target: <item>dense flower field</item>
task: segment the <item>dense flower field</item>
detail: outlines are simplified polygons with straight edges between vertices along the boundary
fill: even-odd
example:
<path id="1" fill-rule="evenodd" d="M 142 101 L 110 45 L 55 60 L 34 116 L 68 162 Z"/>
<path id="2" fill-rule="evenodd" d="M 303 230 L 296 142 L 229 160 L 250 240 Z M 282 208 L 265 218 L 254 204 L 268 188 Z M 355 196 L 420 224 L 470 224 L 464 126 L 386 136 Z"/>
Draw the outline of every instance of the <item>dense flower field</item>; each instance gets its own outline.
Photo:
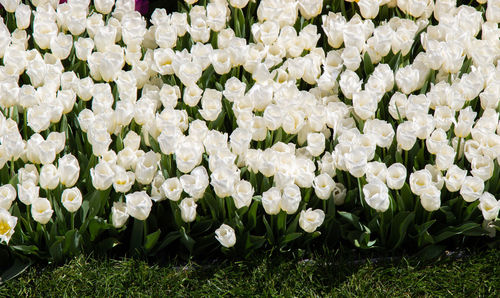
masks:
<path id="1" fill-rule="evenodd" d="M 260 249 L 275 247 L 284 250 L 295 247 L 352 245 L 364 249 L 422 249 L 433 252 L 474 239 L 486 243 L 498 240 L 500 200 L 500 121 L 500 0 L 477 1 L 429 0 L 260 0 L 177 1 L 177 11 L 156 8 L 146 19 L 135 7 L 146 13 L 145 1 L 123 0 L 71 0 L 59 4 L 57 0 L 1 0 L 3 18 L 0 27 L 0 236 L 5 252 L 56 261 L 87 251 L 152 255 L 166 251 L 174 254 L 207 255 L 216 250 L 243 256 Z"/>

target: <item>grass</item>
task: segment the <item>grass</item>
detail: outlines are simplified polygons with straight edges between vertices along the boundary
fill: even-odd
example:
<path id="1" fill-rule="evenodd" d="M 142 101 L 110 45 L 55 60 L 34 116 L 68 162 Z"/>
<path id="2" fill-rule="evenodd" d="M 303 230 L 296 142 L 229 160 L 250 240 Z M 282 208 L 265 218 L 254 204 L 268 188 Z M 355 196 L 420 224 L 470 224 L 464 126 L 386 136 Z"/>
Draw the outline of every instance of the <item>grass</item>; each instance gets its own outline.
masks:
<path id="1" fill-rule="evenodd" d="M 136 297 L 155 296 L 277 296 L 338 296 L 345 297 L 368 296 L 418 296 L 425 297 L 446 296 L 497 297 L 500 292 L 500 249 L 473 253 L 457 259 L 445 258 L 427 265 L 413 259 L 403 259 L 397 263 L 349 262 L 340 260 L 338 255 L 316 255 L 310 260 L 290 255 L 258 256 L 248 261 L 222 261 L 216 264 L 202 266 L 192 263 L 182 266 L 169 266 L 149 265 L 143 261 L 134 259 L 114 260 L 100 260 L 82 256 L 74 259 L 61 266 L 33 266 L 19 277 L 0 286 L 0 296 L 91 296 L 95 297 L 114 296 L 132 296 Z"/>

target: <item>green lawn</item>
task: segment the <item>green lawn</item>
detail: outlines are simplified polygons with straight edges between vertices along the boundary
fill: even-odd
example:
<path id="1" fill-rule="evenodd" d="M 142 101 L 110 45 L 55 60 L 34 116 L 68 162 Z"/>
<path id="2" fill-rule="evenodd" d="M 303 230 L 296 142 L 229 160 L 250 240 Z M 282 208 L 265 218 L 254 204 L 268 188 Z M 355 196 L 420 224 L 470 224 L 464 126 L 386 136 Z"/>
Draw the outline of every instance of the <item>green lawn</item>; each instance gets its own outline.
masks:
<path id="1" fill-rule="evenodd" d="M 340 296 L 344 297 L 365 296 L 422 296 L 497 297 L 500 293 L 500 249 L 467 254 L 459 258 L 446 258 L 426 265 L 415 259 L 402 259 L 398 264 L 341 261 L 338 255 L 317 255 L 310 261 L 293 255 L 259 256 L 249 261 L 221 261 L 220 263 L 202 266 L 190 263 L 185 266 L 161 266 L 148 264 L 142 261 L 130 259 L 124 260 L 100 260 L 82 257 L 74 259 L 62 266 L 36 266 L 29 269 L 19 277 L 6 283 L 0 287 L 0 296 L 42 296 L 46 297 L 61 296 L 162 296 L 244 296 L 252 295 L 271 296 Z"/>

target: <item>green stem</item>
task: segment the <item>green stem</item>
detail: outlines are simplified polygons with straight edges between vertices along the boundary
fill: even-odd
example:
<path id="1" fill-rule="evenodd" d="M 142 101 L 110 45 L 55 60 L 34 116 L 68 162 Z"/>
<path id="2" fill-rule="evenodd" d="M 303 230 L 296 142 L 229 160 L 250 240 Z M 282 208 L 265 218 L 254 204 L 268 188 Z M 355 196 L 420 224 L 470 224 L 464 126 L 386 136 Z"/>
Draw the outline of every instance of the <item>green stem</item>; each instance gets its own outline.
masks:
<path id="1" fill-rule="evenodd" d="M 359 178 L 357 178 L 358 186 L 359 198 L 362 206 L 364 207 L 363 196 L 362 190 L 362 186 L 361 179 Z"/>
<path id="2" fill-rule="evenodd" d="M 457 148 L 456 153 L 457 151 L 455 158 L 455 163 L 457 163 L 460 158 L 460 153 L 461 139 L 463 138 L 459 137 L 458 139 Z"/>
<path id="3" fill-rule="evenodd" d="M 71 230 L 74 230 L 75 228 L 75 212 L 72 212 L 71 215 Z"/>
<path id="4" fill-rule="evenodd" d="M 382 212 L 379 213 L 380 220 L 380 224 L 379 229 L 380 227 L 380 232 L 382 244 L 385 244 L 385 228 L 384 213 Z"/>

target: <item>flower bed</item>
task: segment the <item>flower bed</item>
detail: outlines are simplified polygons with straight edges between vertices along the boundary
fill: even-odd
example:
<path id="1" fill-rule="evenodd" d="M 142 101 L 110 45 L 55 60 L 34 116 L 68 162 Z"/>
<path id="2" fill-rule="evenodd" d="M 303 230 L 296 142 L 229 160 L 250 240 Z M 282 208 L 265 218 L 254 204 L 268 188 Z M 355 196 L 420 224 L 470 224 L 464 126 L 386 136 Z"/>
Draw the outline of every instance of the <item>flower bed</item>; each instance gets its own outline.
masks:
<path id="1" fill-rule="evenodd" d="M 473 238 L 491 242 L 499 228 L 500 126 L 499 122 L 500 80 L 500 1 L 493 0 L 457 6 L 456 1 L 399 0 L 395 1 L 249 0 L 179 1 L 175 12 L 157 8 L 148 19 L 135 10 L 136 1 L 39 1 L 0 0 L 4 11 L 0 31 L 0 237 L 7 252 L 56 261 L 87 251 L 154 255 L 165 250 L 174 254 L 207 255 L 216 251 L 244 256 L 263 248 L 276 247 L 280 249 L 318 245 L 336 246 L 342 243 L 365 249 L 422 249 L 431 253 Z"/>

